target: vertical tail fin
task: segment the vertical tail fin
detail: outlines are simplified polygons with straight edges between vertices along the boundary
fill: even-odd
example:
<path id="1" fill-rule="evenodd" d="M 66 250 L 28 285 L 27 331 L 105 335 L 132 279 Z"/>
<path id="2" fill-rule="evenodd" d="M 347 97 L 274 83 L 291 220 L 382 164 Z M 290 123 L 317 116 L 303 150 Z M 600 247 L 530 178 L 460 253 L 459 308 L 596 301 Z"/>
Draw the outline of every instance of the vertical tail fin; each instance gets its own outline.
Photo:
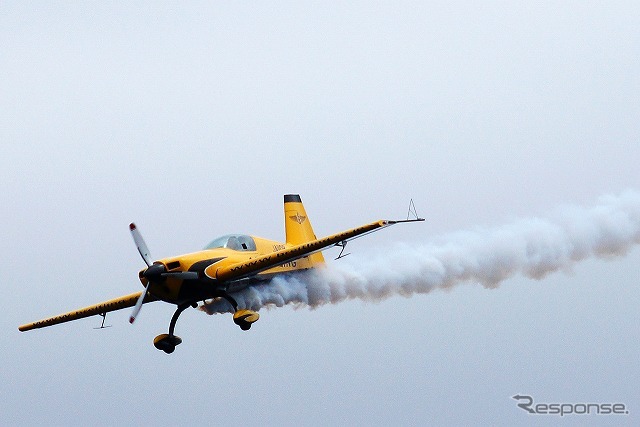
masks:
<path id="1" fill-rule="evenodd" d="M 290 194 L 284 196 L 285 231 L 287 244 L 296 245 L 315 240 L 317 239 L 299 195 L 294 195 Z M 324 263 L 324 258 L 321 252 L 308 256 L 313 263 Z"/>

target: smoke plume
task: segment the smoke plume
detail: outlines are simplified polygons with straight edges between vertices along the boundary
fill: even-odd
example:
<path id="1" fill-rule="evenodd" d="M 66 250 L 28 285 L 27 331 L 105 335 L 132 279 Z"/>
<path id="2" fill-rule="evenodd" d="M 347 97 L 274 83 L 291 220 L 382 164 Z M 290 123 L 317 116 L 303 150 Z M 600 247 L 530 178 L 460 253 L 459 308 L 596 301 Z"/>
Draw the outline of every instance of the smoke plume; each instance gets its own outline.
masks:
<path id="1" fill-rule="evenodd" d="M 551 273 L 561 270 L 568 271 L 576 263 L 589 258 L 609 258 L 624 255 L 635 245 L 640 243 L 640 192 L 626 191 L 618 196 L 602 196 L 594 207 L 587 208 L 572 206 L 562 208 L 548 218 L 531 218 L 518 220 L 500 227 L 465 231 L 439 237 L 431 242 L 417 245 L 397 244 L 365 259 L 357 259 L 353 256 L 322 268 L 297 275 L 278 277 L 262 285 L 250 287 L 234 295 L 240 307 L 256 310 L 266 307 L 279 307 L 290 305 L 314 308 L 326 304 L 334 304 L 349 299 L 358 299 L 366 301 L 380 301 L 395 295 L 409 296 L 428 293 L 436 289 L 449 288 L 464 283 L 479 283 L 488 288 L 497 287 L 505 280 L 518 274 L 539 280 Z M 210 314 L 232 311 L 230 305 L 225 300 L 215 300 L 201 308 Z"/>

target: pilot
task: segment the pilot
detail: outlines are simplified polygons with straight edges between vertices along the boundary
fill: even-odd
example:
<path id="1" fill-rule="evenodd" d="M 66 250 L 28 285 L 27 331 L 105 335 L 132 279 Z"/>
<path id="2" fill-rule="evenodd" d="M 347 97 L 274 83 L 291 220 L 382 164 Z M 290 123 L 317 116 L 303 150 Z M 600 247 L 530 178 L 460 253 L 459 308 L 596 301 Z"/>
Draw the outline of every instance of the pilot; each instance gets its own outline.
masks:
<path id="1" fill-rule="evenodd" d="M 228 239 L 226 247 L 233 250 L 241 250 L 241 247 L 238 238 L 234 236 L 232 236 Z"/>

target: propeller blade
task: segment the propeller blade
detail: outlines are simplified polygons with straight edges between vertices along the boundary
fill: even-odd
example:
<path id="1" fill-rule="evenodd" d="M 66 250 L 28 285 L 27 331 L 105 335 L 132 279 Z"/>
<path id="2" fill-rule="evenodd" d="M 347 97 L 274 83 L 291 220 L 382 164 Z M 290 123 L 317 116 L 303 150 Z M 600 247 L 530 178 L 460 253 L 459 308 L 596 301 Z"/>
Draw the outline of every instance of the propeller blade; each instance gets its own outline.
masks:
<path id="1" fill-rule="evenodd" d="M 130 227 L 131 234 L 139 252 L 144 261 L 148 267 L 151 266 L 152 262 L 150 256 L 148 248 L 136 226 L 134 223 L 131 223 L 129 227 Z"/>
<path id="2" fill-rule="evenodd" d="M 141 234 L 134 223 L 131 223 L 129 227 L 130 227 L 130 231 L 137 248 L 147 267 L 151 267 L 152 263 L 148 248 Z M 145 290 L 141 295 L 137 301 L 135 305 L 129 320 L 131 324 L 133 324 L 141 309 L 144 299 L 148 292 L 149 288 L 151 284 L 151 280 L 148 280 Z"/>
<path id="3" fill-rule="evenodd" d="M 144 291 L 139 298 L 136 303 L 133 310 L 129 320 L 130 323 L 133 324 L 135 320 L 141 309 L 143 302 L 144 299 L 147 294 L 151 282 L 149 281 L 146 286 Z"/>

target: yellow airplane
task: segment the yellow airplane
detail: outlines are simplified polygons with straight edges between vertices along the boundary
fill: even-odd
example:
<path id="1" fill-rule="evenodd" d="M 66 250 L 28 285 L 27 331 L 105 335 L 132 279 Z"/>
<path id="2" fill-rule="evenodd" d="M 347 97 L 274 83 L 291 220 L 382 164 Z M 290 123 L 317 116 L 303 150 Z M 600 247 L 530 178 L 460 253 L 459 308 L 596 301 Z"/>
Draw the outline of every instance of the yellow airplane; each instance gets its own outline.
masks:
<path id="1" fill-rule="evenodd" d="M 233 321 L 244 330 L 248 330 L 259 318 L 259 314 L 251 310 L 239 308 L 233 294 L 249 286 L 265 283 L 277 275 L 290 274 L 324 265 L 324 258 L 321 251 L 332 246 L 342 247 L 341 257 L 348 241 L 397 223 L 425 221 L 421 218 L 392 221 L 380 220 L 319 239 L 315 235 L 299 195 L 284 195 L 284 208 L 286 244 L 247 235 L 226 235 L 213 240 L 204 250 L 152 262 L 148 248 L 134 223 L 130 224 L 130 230 L 135 244 L 147 267 L 139 272 L 139 278 L 145 290 L 31 323 L 19 326 L 19 331 L 28 331 L 95 315 L 103 316 L 102 328 L 107 312 L 134 307 L 129 320 L 133 324 L 143 304 L 159 300 L 178 305 L 170 322 L 168 334 L 161 334 L 154 339 L 154 347 L 171 354 L 182 341 L 174 332 L 178 317 L 189 306 L 196 308 L 199 301 L 222 298 L 229 302 L 234 308 Z"/>

